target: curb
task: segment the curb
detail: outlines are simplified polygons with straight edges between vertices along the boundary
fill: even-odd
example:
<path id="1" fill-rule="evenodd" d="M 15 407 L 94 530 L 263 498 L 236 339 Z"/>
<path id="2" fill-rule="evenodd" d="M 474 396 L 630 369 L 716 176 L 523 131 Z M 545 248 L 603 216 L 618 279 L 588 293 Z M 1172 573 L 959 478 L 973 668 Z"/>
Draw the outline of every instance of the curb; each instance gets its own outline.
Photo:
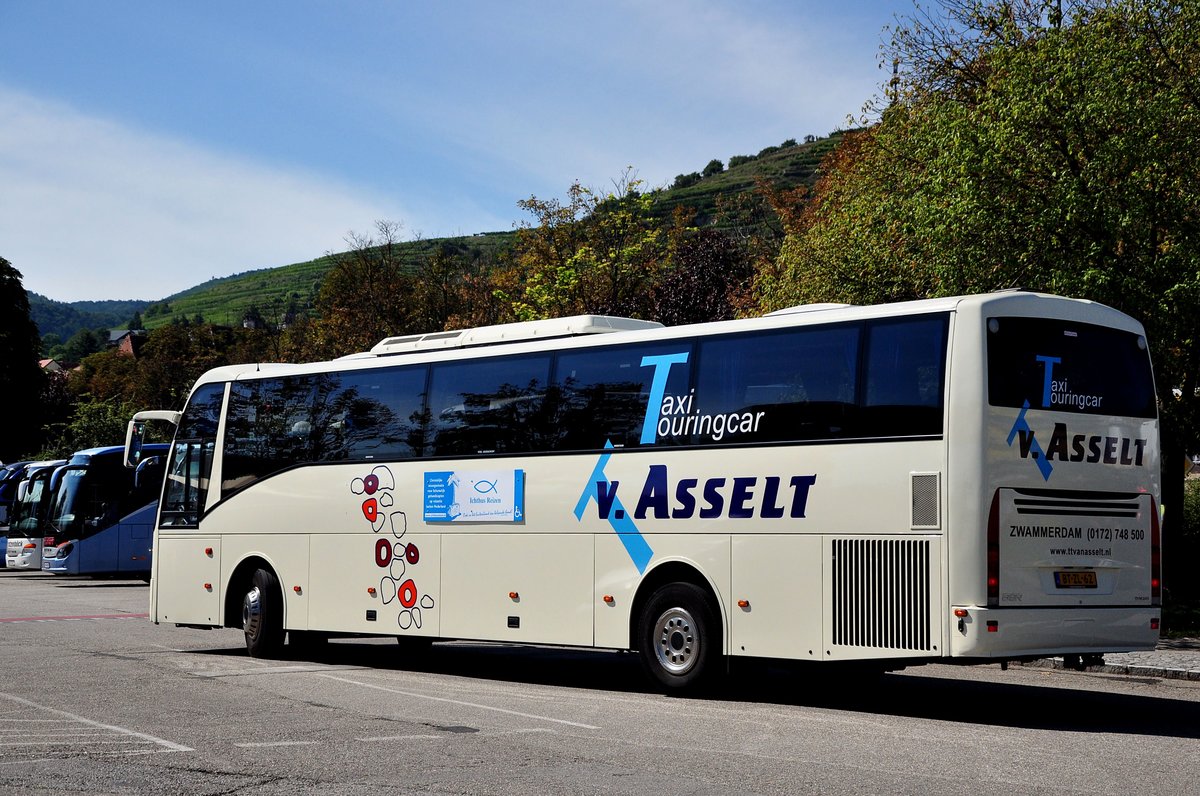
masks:
<path id="1" fill-rule="evenodd" d="M 1090 666 L 1082 671 L 1089 673 L 1098 673 L 1128 676 L 1150 677 L 1194 681 L 1200 681 L 1200 670 L 1192 670 L 1146 665 L 1139 665 L 1105 664 L 1098 666 Z M 1063 671 L 1079 671 L 1065 668 L 1060 658 L 1053 658 L 1019 664 L 1026 668 L 1039 668 Z"/>

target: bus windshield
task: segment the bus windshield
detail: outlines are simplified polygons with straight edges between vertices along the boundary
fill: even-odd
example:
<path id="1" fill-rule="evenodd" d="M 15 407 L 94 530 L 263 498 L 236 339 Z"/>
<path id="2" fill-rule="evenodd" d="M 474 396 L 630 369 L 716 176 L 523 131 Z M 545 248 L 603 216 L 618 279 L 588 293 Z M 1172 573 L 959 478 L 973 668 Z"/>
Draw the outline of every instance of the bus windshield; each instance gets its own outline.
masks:
<path id="1" fill-rule="evenodd" d="M 14 504 L 10 520 L 10 535 L 17 536 L 35 534 L 38 528 L 39 520 L 39 511 L 47 485 L 50 473 L 45 471 L 34 475 L 28 480 L 23 497 Z"/>
<path id="2" fill-rule="evenodd" d="M 94 483 L 97 479 L 89 474 L 89 470 L 83 467 L 69 466 L 61 471 L 59 484 L 49 511 L 50 523 L 54 534 L 60 541 L 68 539 L 77 539 L 81 537 L 85 526 L 95 527 L 103 522 L 105 504 L 96 499 L 98 495 Z M 88 489 L 91 481 L 92 488 Z"/>

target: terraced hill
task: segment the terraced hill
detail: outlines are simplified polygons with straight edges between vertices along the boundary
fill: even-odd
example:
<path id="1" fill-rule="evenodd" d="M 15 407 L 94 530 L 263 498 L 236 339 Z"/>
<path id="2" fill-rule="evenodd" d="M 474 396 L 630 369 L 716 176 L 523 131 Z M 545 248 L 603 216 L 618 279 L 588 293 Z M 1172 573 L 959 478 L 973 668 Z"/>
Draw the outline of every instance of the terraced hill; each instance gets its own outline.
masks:
<path id="1" fill-rule="evenodd" d="M 310 307 L 332 262 L 328 255 L 308 261 L 246 272 L 211 280 L 142 308 L 144 326 L 152 329 L 181 318 L 203 317 L 206 321 L 236 326 L 252 306 L 271 322 L 281 320 L 289 308 L 301 312 Z M 696 222 L 702 226 L 726 223 L 718 214 L 718 202 L 752 192 L 758 180 L 764 179 L 783 189 L 815 183 L 820 163 L 844 135 L 839 131 L 827 137 L 798 144 L 792 141 L 765 148 L 758 153 L 729 159 L 736 165 L 702 177 L 699 171 L 676 180 L 678 186 L 656 190 L 655 213 L 665 220 L 670 218 L 675 208 L 683 205 L 696 210 Z M 497 255 L 510 245 L 516 233 L 509 231 L 400 243 L 403 258 L 415 265 L 441 247 L 456 254 L 472 256 Z M 56 330 L 65 340 L 96 316 L 81 313 L 78 328 L 65 321 Z M 60 316 L 71 314 L 63 309 L 74 306 L 49 301 L 54 307 L 41 307 L 38 312 Z M 122 326 L 129 318 L 118 322 L 108 318 L 110 328 Z"/>

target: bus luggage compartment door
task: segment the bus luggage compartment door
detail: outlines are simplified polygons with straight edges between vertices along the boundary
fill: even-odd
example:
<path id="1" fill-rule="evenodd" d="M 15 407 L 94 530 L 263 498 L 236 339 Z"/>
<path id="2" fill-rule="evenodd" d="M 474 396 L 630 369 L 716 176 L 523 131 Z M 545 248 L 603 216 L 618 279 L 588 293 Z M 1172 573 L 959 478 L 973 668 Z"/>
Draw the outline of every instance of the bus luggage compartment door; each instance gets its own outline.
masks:
<path id="1" fill-rule="evenodd" d="M 821 537 L 817 535 L 737 535 L 732 538 L 732 596 L 735 604 L 730 606 L 731 650 L 734 655 L 810 660 L 818 660 L 822 658 L 821 612 Z"/>
<path id="2" fill-rule="evenodd" d="M 157 571 L 171 573 L 171 577 L 164 578 L 160 575 L 154 579 L 154 587 L 157 593 L 156 614 L 152 621 L 178 624 L 217 625 L 220 620 L 220 553 L 219 540 L 215 538 L 164 538 L 160 535 L 154 555 L 159 559 Z"/>

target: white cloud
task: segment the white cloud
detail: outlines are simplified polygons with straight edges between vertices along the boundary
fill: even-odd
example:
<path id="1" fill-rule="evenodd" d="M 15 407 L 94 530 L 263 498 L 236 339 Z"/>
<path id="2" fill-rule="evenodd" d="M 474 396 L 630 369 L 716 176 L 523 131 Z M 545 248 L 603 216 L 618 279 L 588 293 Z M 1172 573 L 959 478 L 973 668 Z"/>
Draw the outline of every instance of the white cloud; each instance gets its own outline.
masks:
<path id="1" fill-rule="evenodd" d="M 463 44 L 479 47 L 486 71 L 460 83 L 462 91 L 446 91 L 443 84 L 414 89 L 428 121 L 457 152 L 469 152 L 505 175 L 523 175 L 528 182 L 562 192 L 574 177 L 602 189 L 629 164 L 653 185 L 668 183 L 676 173 L 701 169 L 709 159 L 754 153 L 764 147 L 809 134 L 822 136 L 843 125 L 875 91 L 879 76 L 874 61 L 875 43 L 884 22 L 840 26 L 827 10 L 805 10 L 805 4 L 788 0 L 785 13 L 764 14 L 726 3 L 696 0 L 678 3 L 629 3 L 546 12 L 537 25 L 515 31 L 500 48 L 482 34 L 495 24 L 467 26 Z M 413 92 L 405 91 L 385 112 L 399 120 L 409 113 Z M 507 4 L 494 14 L 520 13 Z"/>
<path id="2" fill-rule="evenodd" d="M 318 175 L 270 167 L 80 113 L 66 106 L 0 88 L 0 226 L 0 254 L 22 272 L 26 289 L 60 300 L 94 300 L 104 298 L 162 298 L 218 275 L 306 260 L 340 247 L 348 230 L 368 230 L 375 219 L 386 218 L 410 224 L 404 210 L 389 200 Z"/>

